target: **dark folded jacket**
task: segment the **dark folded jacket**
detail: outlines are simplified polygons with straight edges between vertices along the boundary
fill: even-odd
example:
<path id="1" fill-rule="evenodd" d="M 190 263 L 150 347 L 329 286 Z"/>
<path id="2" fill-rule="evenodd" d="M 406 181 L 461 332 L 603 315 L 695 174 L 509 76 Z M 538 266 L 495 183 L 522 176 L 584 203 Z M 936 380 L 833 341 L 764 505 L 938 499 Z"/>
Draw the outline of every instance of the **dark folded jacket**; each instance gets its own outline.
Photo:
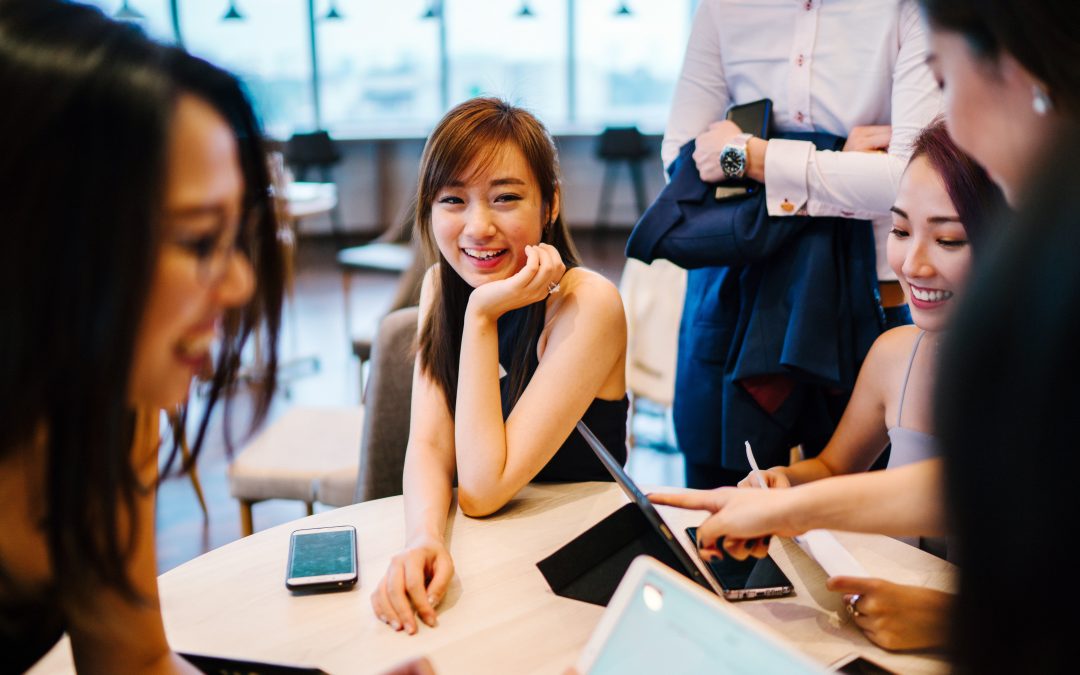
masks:
<path id="1" fill-rule="evenodd" d="M 872 228 L 868 221 L 837 218 L 769 217 L 763 191 L 741 200 L 716 202 L 713 187 L 701 181 L 691 156 L 695 143 L 689 142 L 672 165 L 671 181 L 631 232 L 626 255 L 648 262 L 661 257 L 689 270 L 685 304 L 680 330 L 675 389 L 674 418 L 678 445 L 690 461 L 749 471 L 742 443 L 749 439 L 762 465 L 786 464 L 788 448 L 799 443 L 813 456 L 829 439 L 849 396 L 862 361 L 883 326 L 876 296 L 876 267 Z M 812 141 L 820 149 L 840 149 L 844 139 L 826 134 L 782 134 L 777 137 Z"/>

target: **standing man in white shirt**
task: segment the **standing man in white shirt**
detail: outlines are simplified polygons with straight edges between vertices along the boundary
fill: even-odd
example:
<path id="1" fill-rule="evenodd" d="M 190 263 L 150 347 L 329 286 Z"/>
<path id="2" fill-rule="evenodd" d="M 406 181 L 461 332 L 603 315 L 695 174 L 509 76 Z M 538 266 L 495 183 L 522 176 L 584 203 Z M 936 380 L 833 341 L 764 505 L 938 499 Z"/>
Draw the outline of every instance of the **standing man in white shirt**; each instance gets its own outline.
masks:
<path id="1" fill-rule="evenodd" d="M 941 111 L 940 91 L 926 63 L 926 38 L 916 2 L 907 0 L 702 0 L 697 10 L 662 147 L 662 159 L 668 167 L 686 142 L 697 140 L 693 158 L 704 182 L 720 182 L 726 178 L 719 156 L 728 145 L 745 154 L 745 176 L 763 184 L 769 216 L 833 216 L 873 221 L 881 299 L 888 326 L 908 322 L 902 292 L 884 257 L 885 242 L 892 225 L 889 211 L 915 135 Z M 819 151 L 808 141 L 748 139 L 735 124 L 724 119 L 728 107 L 767 98 L 772 100 L 772 128 L 785 132 L 818 131 L 849 138 L 843 152 Z M 745 473 L 741 467 L 722 467 L 718 453 L 697 443 L 685 448 L 688 486 L 704 488 L 736 483 Z M 689 437 L 685 427 L 694 424 L 703 402 L 688 403 L 699 387 L 676 385 L 675 435 Z M 680 330 L 684 332 L 710 317 L 684 317 Z"/>

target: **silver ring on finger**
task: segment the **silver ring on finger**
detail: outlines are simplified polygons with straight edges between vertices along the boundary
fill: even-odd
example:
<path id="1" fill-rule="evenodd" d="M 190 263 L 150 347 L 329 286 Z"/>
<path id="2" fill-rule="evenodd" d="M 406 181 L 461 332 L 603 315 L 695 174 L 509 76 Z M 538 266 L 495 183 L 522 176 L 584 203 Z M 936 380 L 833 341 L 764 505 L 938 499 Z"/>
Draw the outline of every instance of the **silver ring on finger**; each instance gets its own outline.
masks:
<path id="1" fill-rule="evenodd" d="M 549 282 L 547 289 L 548 295 L 559 292 L 560 288 L 560 284 L 557 282 Z"/>
<path id="2" fill-rule="evenodd" d="M 860 594 L 854 594 L 848 601 L 846 607 L 847 613 L 854 618 L 862 616 L 862 613 L 857 609 L 857 604 L 861 597 Z"/>

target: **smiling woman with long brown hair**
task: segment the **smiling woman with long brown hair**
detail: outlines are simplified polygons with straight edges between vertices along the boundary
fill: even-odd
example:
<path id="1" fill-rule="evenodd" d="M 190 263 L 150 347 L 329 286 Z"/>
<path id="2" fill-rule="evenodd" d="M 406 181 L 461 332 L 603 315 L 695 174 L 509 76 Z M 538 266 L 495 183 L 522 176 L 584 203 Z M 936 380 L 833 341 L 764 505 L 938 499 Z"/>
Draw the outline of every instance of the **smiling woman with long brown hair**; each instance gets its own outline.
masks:
<path id="1" fill-rule="evenodd" d="M 626 411 L 625 382 L 626 325 L 618 290 L 603 277 L 580 266 L 561 214 L 562 198 L 555 145 L 543 125 L 531 114 L 497 99 L 481 98 L 462 103 L 447 114 L 429 137 L 421 162 L 416 215 L 416 228 L 434 263 L 424 281 L 420 302 L 419 347 L 414 377 L 410 433 L 404 473 L 407 548 L 395 558 L 371 599 L 377 616 L 396 629 L 416 632 L 415 612 L 429 625 L 435 625 L 435 610 L 454 573 L 444 534 L 456 475 L 459 505 L 466 515 L 483 516 L 502 508 L 529 481 L 609 480 L 608 474 L 573 427 L 580 418 L 625 462 Z"/>

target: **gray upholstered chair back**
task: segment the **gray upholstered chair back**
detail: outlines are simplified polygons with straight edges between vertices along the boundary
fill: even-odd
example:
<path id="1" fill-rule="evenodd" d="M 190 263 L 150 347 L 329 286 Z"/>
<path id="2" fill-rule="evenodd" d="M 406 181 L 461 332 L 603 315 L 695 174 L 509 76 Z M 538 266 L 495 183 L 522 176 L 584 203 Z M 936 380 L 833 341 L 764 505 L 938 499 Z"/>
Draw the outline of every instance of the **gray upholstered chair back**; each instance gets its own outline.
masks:
<path id="1" fill-rule="evenodd" d="M 407 307 L 388 314 L 381 322 L 372 347 L 370 372 L 365 394 L 365 410 L 356 496 L 357 503 L 402 494 L 402 476 L 409 431 L 412 378 L 416 342 L 418 307 Z"/>

